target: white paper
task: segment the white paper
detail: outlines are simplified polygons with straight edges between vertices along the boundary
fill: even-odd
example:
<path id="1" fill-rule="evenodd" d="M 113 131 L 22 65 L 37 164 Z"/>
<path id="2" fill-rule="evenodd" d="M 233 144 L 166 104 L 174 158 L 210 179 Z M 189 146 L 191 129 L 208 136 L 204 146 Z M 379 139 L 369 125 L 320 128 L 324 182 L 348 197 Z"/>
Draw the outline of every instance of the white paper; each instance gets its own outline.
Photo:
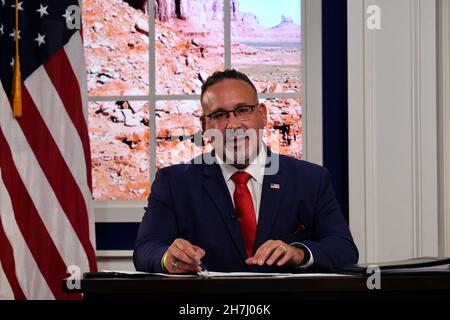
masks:
<path id="1" fill-rule="evenodd" d="M 128 274 L 130 275 L 147 274 L 149 273 L 137 271 L 120 270 L 101 270 L 101 272 L 110 273 Z"/>
<path id="2" fill-rule="evenodd" d="M 102 272 L 119 274 L 130 275 L 154 275 L 168 277 L 176 277 L 180 278 L 193 277 L 198 277 L 197 275 L 193 274 L 177 274 L 157 273 L 150 273 L 137 271 L 119 270 L 102 270 Z"/>
<path id="3" fill-rule="evenodd" d="M 300 273 L 296 274 L 292 273 L 269 273 L 247 272 L 213 272 L 215 271 L 202 272 L 197 274 L 179 274 L 157 273 L 149 273 L 136 271 L 118 270 L 102 270 L 102 272 L 106 272 L 113 273 L 131 275 L 137 275 L 142 274 L 153 275 L 172 278 L 197 278 L 199 275 L 205 278 L 225 278 L 248 277 L 277 278 L 296 278 L 319 277 L 352 277 L 352 275 L 348 275 L 332 273 Z"/>
<path id="4" fill-rule="evenodd" d="M 221 278 L 244 277 L 253 277 L 276 278 L 295 278 L 318 277 L 340 277 L 344 276 L 345 277 L 350 275 L 337 274 L 333 273 L 266 273 L 244 272 L 215 272 L 209 271 L 208 278 Z"/>

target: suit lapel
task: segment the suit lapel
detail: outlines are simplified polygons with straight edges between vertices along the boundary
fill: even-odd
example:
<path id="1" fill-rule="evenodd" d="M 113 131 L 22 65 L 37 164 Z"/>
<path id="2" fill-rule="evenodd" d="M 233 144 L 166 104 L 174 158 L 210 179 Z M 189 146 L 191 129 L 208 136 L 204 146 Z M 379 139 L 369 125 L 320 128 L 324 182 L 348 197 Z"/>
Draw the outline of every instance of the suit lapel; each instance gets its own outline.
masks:
<path id="1" fill-rule="evenodd" d="M 266 241 L 269 239 L 269 235 L 273 224 L 278 213 L 278 208 L 282 195 L 288 190 L 283 190 L 284 185 L 284 176 L 279 168 L 277 174 L 265 175 L 264 177 L 261 194 L 261 199 L 257 229 L 254 248 L 254 252 Z M 273 156 L 279 156 L 269 152 L 268 157 Z"/>
<path id="2" fill-rule="evenodd" d="M 210 165 L 204 164 L 203 169 L 202 183 L 205 190 L 209 195 L 212 201 L 215 205 L 235 244 L 243 259 L 246 259 L 246 255 L 245 246 L 242 238 L 239 224 L 234 213 L 235 209 L 234 209 L 229 191 L 218 164 L 214 164 Z"/>

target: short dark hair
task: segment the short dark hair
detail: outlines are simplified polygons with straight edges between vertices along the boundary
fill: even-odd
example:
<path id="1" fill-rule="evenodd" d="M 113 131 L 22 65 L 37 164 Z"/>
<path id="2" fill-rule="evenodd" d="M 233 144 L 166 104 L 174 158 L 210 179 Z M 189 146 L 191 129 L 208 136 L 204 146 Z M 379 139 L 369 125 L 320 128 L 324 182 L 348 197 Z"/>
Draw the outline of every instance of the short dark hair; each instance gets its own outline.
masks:
<path id="1" fill-rule="evenodd" d="M 222 71 L 218 71 L 214 72 L 211 76 L 209 76 L 203 84 L 201 88 L 201 94 L 200 101 L 202 101 L 204 94 L 209 87 L 223 80 L 228 79 L 234 79 L 241 80 L 249 84 L 256 94 L 257 94 L 257 89 L 247 75 L 241 72 L 234 69 L 226 69 Z"/>

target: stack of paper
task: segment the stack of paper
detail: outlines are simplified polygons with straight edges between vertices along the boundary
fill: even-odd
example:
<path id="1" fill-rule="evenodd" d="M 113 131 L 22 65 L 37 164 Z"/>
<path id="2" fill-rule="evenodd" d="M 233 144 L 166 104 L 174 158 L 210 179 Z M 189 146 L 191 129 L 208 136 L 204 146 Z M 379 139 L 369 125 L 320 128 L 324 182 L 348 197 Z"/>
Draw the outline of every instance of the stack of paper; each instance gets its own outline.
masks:
<path id="1" fill-rule="evenodd" d="M 341 273 L 365 275 L 374 273 L 379 270 L 383 274 L 389 273 L 390 274 L 419 273 L 449 273 L 450 276 L 450 258 L 444 258 L 427 257 L 423 258 L 414 258 L 405 260 L 377 263 L 368 263 L 351 265 L 338 268 L 337 271 Z"/>

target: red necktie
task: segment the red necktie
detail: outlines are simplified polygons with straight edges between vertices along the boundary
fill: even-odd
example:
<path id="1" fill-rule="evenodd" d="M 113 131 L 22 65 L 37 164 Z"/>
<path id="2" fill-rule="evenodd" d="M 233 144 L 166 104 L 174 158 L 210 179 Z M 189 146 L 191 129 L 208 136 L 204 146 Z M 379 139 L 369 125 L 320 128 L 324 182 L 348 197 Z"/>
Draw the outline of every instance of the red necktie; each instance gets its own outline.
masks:
<path id="1" fill-rule="evenodd" d="M 256 218 L 251 194 L 247 186 L 247 182 L 252 177 L 247 172 L 239 171 L 234 173 L 231 178 L 235 184 L 235 189 L 233 197 L 236 210 L 237 218 L 240 224 L 241 233 L 245 244 L 247 254 L 248 258 L 252 256 L 256 232 Z"/>

